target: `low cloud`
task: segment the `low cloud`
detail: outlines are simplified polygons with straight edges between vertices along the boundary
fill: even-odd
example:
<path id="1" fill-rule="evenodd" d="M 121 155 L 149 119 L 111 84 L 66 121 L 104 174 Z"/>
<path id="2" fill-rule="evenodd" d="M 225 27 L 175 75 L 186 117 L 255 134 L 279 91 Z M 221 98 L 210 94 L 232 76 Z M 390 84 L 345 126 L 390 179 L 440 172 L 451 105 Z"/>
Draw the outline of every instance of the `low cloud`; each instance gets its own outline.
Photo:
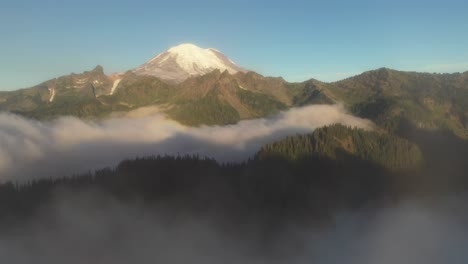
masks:
<path id="1" fill-rule="evenodd" d="M 19 180 L 37 177 L 60 177 L 116 165 L 120 160 L 142 156 L 163 154 L 197 154 L 214 158 L 222 162 L 245 160 L 256 152 L 262 145 L 282 138 L 288 135 L 311 132 L 317 127 L 337 123 L 365 128 L 369 128 L 373 125 L 370 121 L 358 118 L 346 113 L 343 107 L 338 105 L 316 105 L 284 111 L 274 117 L 243 121 L 235 125 L 192 128 L 183 126 L 158 113 L 144 117 L 140 116 L 112 118 L 101 122 L 87 122 L 71 117 L 65 117 L 49 122 L 34 121 L 6 113 L 0 113 L 0 181 L 14 179 Z"/>
<path id="2" fill-rule="evenodd" d="M 46 263 L 50 264 L 61 263 L 194 263 L 310 263 L 391 264 L 395 263 L 410 264 L 465 263 L 467 258 L 466 247 L 468 240 L 466 197 L 458 198 L 443 197 L 435 201 L 406 201 L 391 208 L 370 209 L 366 211 L 338 212 L 329 225 L 311 226 L 286 222 L 271 229 L 260 228 L 271 224 L 271 219 L 257 219 L 252 225 L 259 228 L 245 227 L 230 218 L 216 218 L 203 214 L 184 214 L 184 217 L 162 208 L 147 208 L 114 200 L 103 194 L 87 192 L 60 194 L 28 223 L 18 228 L 10 227 L 0 238 L 0 255 L 5 263 Z"/>
<path id="3" fill-rule="evenodd" d="M 331 228 L 319 230 L 306 230 L 300 229 L 296 230 L 296 239 L 304 242 L 303 248 L 308 249 L 303 251 L 297 251 L 295 255 L 298 259 L 307 260 L 311 263 L 376 263 L 387 264 L 398 263 L 403 264 L 462 263 L 466 262 L 468 255 L 464 249 L 468 242 L 468 229 L 466 225 L 467 210 L 466 201 L 466 195 L 455 197 L 441 197 L 431 200 L 407 200 L 394 207 L 377 209 L 363 212 L 341 213 L 335 218 L 335 222 Z M 293 232 L 288 232 L 288 238 L 292 237 Z"/>
<path id="4" fill-rule="evenodd" d="M 80 193 L 68 192 L 59 189 L 47 204 L 42 205 L 29 220 L 3 226 L 0 238 L 0 255 L 5 263 L 117 263 L 341 263 L 359 264 L 376 263 L 426 264 L 439 263 L 465 263 L 467 258 L 468 230 L 466 225 L 468 196 L 460 193 L 449 197 L 432 196 L 419 200 L 400 201 L 387 207 L 335 212 L 329 223 L 313 226 L 308 222 L 282 218 L 278 223 L 270 217 L 258 217 L 249 211 L 249 221 L 242 222 L 228 214 L 230 209 L 195 214 L 164 206 L 150 206 L 134 201 L 123 202 L 103 193 L 91 190 Z M 214 157 L 221 161 L 243 160 L 256 152 L 261 145 L 291 134 L 309 132 L 320 126 L 335 123 L 371 128 L 373 123 L 346 114 L 342 107 L 321 105 L 294 109 L 270 118 L 251 120 L 228 126 L 189 128 L 169 120 L 159 114 L 147 117 L 129 118 L 122 117 L 95 123 L 68 117 L 45 123 L 26 119 L 10 114 L 0 114 L 0 174 L 2 179 L 61 176 L 85 170 L 114 165 L 124 158 L 155 154 L 197 153 Z"/>

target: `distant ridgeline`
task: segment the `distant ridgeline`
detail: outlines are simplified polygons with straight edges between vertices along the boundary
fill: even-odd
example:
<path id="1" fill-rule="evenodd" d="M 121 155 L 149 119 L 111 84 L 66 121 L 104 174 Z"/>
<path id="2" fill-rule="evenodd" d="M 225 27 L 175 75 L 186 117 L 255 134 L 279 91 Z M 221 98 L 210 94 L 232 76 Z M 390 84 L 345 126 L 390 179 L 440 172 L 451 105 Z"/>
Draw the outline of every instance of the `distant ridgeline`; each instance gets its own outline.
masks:
<path id="1" fill-rule="evenodd" d="M 450 131 L 462 138 L 468 139 L 468 72 L 449 74 L 435 74 L 397 71 L 384 68 L 368 72 L 328 85 L 328 89 L 338 98 L 343 101 L 353 113 L 361 117 L 368 118 L 372 120 L 381 127 L 393 132 L 401 125 L 401 121 L 410 121 L 415 127 L 431 130 L 441 129 Z"/>
<path id="2" fill-rule="evenodd" d="M 130 71 L 125 74 L 106 76 L 100 66 L 92 71 L 66 76 L 45 82 L 32 88 L 8 92 L 0 92 L 0 111 L 9 111 L 29 117 L 44 119 L 67 115 L 89 118 L 103 118 L 114 112 L 124 112 L 147 106 L 156 106 L 173 119 L 190 126 L 232 124 L 241 120 L 268 116 L 289 108 L 313 104 L 323 104 L 344 103 L 348 110 L 358 116 L 370 119 L 389 132 L 396 132 L 402 120 L 410 121 L 417 128 L 447 130 L 464 139 L 468 139 L 468 72 L 452 74 L 434 74 L 397 71 L 383 68 L 333 83 L 325 83 L 315 80 L 311 80 L 299 83 L 290 83 L 281 78 L 265 77 L 253 72 L 232 72 L 216 70 L 201 76 L 193 76 L 179 83 L 173 83 L 148 75 L 138 75 Z"/>

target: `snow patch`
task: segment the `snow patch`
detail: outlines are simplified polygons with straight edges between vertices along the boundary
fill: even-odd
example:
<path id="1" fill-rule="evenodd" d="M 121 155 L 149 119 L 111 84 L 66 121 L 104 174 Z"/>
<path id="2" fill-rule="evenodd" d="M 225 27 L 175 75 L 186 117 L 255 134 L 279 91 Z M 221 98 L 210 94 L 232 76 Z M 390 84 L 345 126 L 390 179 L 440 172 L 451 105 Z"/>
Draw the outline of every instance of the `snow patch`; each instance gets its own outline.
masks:
<path id="1" fill-rule="evenodd" d="M 49 88 L 48 91 L 49 89 L 50 95 L 49 102 L 53 102 L 55 97 L 55 95 L 56 93 L 54 88 Z"/>
<path id="2" fill-rule="evenodd" d="M 115 80 L 111 89 L 110 95 L 113 95 L 117 87 L 121 81 L 123 79 L 119 79 Z"/>
<path id="3" fill-rule="evenodd" d="M 141 75 L 150 75 L 155 76 L 164 80 L 168 80 L 176 82 L 181 82 L 192 76 L 200 76 L 211 72 L 217 69 L 222 72 L 227 71 L 231 74 L 234 74 L 238 72 L 246 72 L 246 70 L 236 64 L 218 50 L 210 48 L 204 49 L 192 44 L 183 44 L 173 47 L 151 59 L 151 60 L 144 64 L 134 70 L 135 73 Z"/>
<path id="4" fill-rule="evenodd" d="M 189 74 L 198 75 L 196 74 L 205 73 L 206 70 L 218 69 L 222 71 L 227 70 L 232 74 L 237 72 L 237 70 L 227 65 L 224 61 L 220 59 L 213 49 L 203 49 L 192 44 L 183 44 L 172 48 L 168 50 L 172 57 L 176 59 L 177 64 L 185 71 Z M 166 61 L 169 58 L 165 58 Z"/>
<path id="5" fill-rule="evenodd" d="M 239 88 L 245 90 L 249 90 L 247 89 L 241 85 L 239 84 L 238 86 Z"/>
<path id="6" fill-rule="evenodd" d="M 88 82 L 88 79 L 77 79 L 76 82 L 78 84 L 84 84 Z"/>

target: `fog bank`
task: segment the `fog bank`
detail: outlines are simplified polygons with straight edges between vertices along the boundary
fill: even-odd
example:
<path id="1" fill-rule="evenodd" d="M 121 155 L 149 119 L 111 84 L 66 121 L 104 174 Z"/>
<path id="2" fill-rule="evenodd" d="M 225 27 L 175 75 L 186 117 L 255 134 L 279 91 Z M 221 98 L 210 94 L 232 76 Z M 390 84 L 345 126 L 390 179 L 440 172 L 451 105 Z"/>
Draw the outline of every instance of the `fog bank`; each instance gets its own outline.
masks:
<path id="1" fill-rule="evenodd" d="M 31 224 L 23 225 L 19 229 L 11 228 L 0 237 L 0 256 L 5 263 L 25 264 L 30 263 L 71 263 L 206 263 L 307 263 L 392 264 L 396 263 L 407 264 L 465 263 L 467 257 L 466 249 L 468 238 L 466 198 L 443 198 L 436 202 L 406 201 L 395 207 L 356 212 L 338 212 L 330 225 L 320 227 L 306 226 L 285 222 L 267 233 L 259 228 L 244 229 L 235 223 L 227 225 L 236 232 L 220 227 L 219 219 L 204 215 L 192 215 L 174 214 L 166 210 L 150 210 L 134 204 L 126 204 L 97 193 L 68 194 L 56 196 L 56 201 L 42 208 L 39 214 L 34 217 Z M 264 220 L 258 220 L 257 226 L 262 228 Z"/>
<path id="2" fill-rule="evenodd" d="M 205 126 L 196 128 L 183 126 L 161 114 L 132 118 L 128 117 L 114 118 L 99 122 L 87 122 L 71 117 L 65 117 L 49 122 L 41 122 L 27 119 L 7 113 L 0 113 L 0 180 L 11 179 L 25 179 L 35 177 L 59 177 L 115 165 L 123 159 L 151 155 L 198 154 L 211 157 L 223 162 L 244 160 L 255 153 L 262 145 L 282 138 L 288 135 L 310 132 L 318 127 L 336 123 L 365 128 L 371 128 L 371 122 L 346 113 L 343 107 L 338 105 L 314 105 L 282 112 L 273 117 L 242 121 L 234 125 L 209 127 Z"/>

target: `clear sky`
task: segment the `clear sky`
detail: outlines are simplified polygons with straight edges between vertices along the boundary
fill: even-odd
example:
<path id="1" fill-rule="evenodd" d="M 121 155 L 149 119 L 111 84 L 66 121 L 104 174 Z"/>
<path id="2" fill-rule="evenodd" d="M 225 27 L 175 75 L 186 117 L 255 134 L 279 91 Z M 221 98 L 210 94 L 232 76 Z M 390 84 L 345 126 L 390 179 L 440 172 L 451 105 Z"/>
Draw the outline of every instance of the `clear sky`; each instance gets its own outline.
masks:
<path id="1" fill-rule="evenodd" d="M 107 73 L 124 71 L 138 66 L 169 47 L 188 42 L 204 47 L 213 47 L 220 50 L 240 65 L 268 76 L 282 76 L 289 81 L 301 81 L 311 78 L 327 81 L 333 81 L 371 69 L 385 67 L 403 70 L 438 72 L 468 71 L 468 0 L 425 0 L 357 1 L 311 0 L 265 1 L 243 0 L 228 1 L 212 0 L 184 1 L 180 0 L 162 1 L 109 1 L 87 0 L 76 1 L 60 0 L 4 0 L 0 7 L 0 90 L 8 90 L 32 86 L 48 79 L 73 72 L 78 73 L 102 65 Z"/>

